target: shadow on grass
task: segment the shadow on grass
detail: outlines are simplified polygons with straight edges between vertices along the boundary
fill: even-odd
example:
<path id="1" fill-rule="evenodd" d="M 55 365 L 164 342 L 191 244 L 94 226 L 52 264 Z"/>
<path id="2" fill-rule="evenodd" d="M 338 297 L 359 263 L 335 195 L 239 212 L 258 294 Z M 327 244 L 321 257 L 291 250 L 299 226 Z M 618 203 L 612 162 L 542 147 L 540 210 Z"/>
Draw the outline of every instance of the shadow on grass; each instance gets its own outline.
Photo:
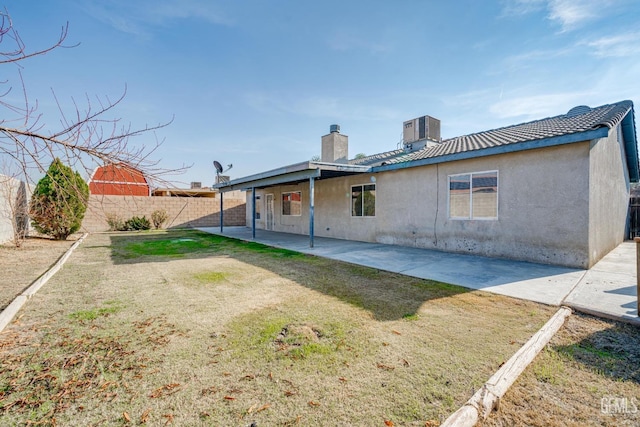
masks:
<path id="1" fill-rule="evenodd" d="M 413 278 L 389 272 L 272 247 L 253 242 L 247 242 L 193 230 L 172 231 L 111 234 L 111 257 L 114 264 L 126 264 L 169 261 L 177 259 L 195 259 L 215 257 L 229 257 L 250 265 L 265 269 L 299 284 L 369 311 L 375 319 L 384 321 L 404 318 L 411 320 L 426 301 L 448 297 L 470 291 L 465 288 L 434 281 Z"/>
<path id="2" fill-rule="evenodd" d="M 618 381 L 631 381 L 640 384 L 640 329 L 636 326 L 611 320 L 606 320 L 612 327 L 597 331 L 590 334 L 576 343 L 565 345 L 558 345 L 551 347 L 559 354 L 584 366 L 594 372 Z"/>

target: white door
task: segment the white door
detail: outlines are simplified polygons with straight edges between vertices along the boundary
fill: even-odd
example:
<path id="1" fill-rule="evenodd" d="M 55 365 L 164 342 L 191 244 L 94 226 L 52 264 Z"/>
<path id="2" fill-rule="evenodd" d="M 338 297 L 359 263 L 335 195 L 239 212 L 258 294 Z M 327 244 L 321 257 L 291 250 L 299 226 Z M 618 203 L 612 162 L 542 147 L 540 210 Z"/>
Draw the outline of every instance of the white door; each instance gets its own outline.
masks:
<path id="1" fill-rule="evenodd" d="M 267 194 L 266 197 L 266 217 L 265 226 L 266 230 L 273 230 L 274 218 L 274 198 L 273 194 Z"/>

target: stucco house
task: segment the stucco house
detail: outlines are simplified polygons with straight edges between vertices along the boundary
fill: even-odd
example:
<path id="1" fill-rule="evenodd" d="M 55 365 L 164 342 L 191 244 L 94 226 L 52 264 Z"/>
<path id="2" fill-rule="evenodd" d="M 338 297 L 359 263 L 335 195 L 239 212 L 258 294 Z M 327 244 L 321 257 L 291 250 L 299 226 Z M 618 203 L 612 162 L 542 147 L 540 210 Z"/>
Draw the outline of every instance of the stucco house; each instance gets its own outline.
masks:
<path id="1" fill-rule="evenodd" d="M 247 189 L 247 225 L 253 228 L 308 235 L 312 246 L 314 236 L 392 244 L 515 259 L 582 268 L 588 268 L 624 240 L 628 214 L 630 185 L 640 179 L 634 111 L 631 100 L 596 107 L 578 106 L 561 115 L 497 129 L 441 140 L 439 120 L 426 116 L 404 122 L 403 148 L 348 161 L 348 138 L 333 124 L 329 134 L 322 137 L 322 158 L 320 162 L 307 161 L 215 185 L 222 192 Z"/>

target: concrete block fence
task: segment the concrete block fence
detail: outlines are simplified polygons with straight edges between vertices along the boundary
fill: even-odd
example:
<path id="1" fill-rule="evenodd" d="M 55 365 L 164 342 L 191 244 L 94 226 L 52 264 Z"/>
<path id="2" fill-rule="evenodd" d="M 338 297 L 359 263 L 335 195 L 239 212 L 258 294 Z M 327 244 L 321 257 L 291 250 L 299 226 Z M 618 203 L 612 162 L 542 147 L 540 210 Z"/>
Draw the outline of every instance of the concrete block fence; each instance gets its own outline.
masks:
<path id="1" fill-rule="evenodd" d="M 106 219 L 107 215 L 114 214 L 125 220 L 135 216 L 145 216 L 151 221 L 151 214 L 157 210 L 165 210 L 168 215 L 168 219 L 162 227 L 167 228 L 194 227 L 214 227 L 220 225 L 220 198 L 170 197 L 91 195 L 89 201 L 81 231 L 90 232 L 108 231 L 109 227 Z M 224 226 L 246 226 L 246 204 L 244 199 L 230 199 L 224 198 Z"/>

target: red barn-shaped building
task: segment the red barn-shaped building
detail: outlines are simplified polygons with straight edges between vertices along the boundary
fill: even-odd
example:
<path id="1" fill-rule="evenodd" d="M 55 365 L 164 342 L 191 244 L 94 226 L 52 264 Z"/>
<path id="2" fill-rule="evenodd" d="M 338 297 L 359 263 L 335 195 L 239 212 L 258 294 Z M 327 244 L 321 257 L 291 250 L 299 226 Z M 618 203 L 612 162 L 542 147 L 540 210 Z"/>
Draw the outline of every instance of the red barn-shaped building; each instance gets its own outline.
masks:
<path id="1" fill-rule="evenodd" d="M 90 193 L 96 195 L 112 195 L 135 196 L 150 196 L 150 188 L 148 183 L 142 172 L 132 167 L 122 164 L 108 164 L 97 168 L 93 173 L 89 181 L 89 185 Z"/>

